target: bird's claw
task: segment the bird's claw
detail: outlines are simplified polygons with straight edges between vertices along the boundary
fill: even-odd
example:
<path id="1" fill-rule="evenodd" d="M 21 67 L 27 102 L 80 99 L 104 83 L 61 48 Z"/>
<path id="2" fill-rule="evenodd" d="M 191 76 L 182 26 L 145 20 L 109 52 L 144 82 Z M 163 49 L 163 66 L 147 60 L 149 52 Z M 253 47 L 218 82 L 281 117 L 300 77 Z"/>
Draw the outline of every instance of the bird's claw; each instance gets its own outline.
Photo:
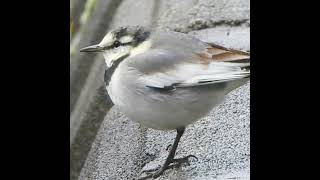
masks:
<path id="1" fill-rule="evenodd" d="M 166 150 L 167 152 L 170 148 L 171 150 L 172 144 L 169 144 L 166 148 Z"/>
<path id="2" fill-rule="evenodd" d="M 189 159 L 191 158 L 195 158 L 197 161 L 198 159 L 196 156 L 192 155 L 188 155 L 188 156 L 181 158 L 177 158 L 172 160 L 172 164 L 173 163 L 176 165 L 174 166 L 179 166 L 184 163 L 186 163 L 189 167 L 190 164 Z"/>
<path id="3" fill-rule="evenodd" d="M 141 174 L 143 174 L 144 173 L 148 175 L 154 173 L 152 172 L 158 171 L 161 167 L 162 166 L 158 166 L 155 168 L 141 171 L 140 175 Z"/>
<path id="4" fill-rule="evenodd" d="M 147 175 L 144 177 L 139 178 L 136 180 L 143 180 L 151 178 L 156 178 L 163 174 L 164 171 L 168 169 L 172 169 L 176 167 L 180 167 L 181 165 L 181 164 L 185 163 L 189 166 L 190 164 L 189 159 L 191 158 L 195 158 L 197 160 L 199 159 L 196 156 L 192 155 L 188 155 L 188 156 L 181 158 L 179 158 L 173 159 L 171 163 L 166 167 L 162 167 L 158 166 L 157 168 L 146 170 L 141 171 L 141 173 L 139 173 L 139 176 L 144 173 Z"/>

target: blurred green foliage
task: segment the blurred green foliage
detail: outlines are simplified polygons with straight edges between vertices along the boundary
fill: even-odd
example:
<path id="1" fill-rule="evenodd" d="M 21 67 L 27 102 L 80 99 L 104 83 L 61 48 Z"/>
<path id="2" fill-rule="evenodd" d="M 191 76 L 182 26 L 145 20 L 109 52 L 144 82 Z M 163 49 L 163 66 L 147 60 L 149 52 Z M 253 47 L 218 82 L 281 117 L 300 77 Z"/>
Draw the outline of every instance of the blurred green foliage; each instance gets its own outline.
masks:
<path id="1" fill-rule="evenodd" d="M 80 21 L 81 25 L 85 24 L 88 19 L 92 13 L 96 4 L 96 0 L 87 0 L 86 3 L 84 11 L 81 16 Z"/>
<path id="2" fill-rule="evenodd" d="M 70 1 L 70 56 L 73 54 L 75 47 L 76 44 L 78 44 L 74 42 L 77 41 L 75 37 L 78 32 L 79 32 L 81 28 L 88 20 L 92 14 L 96 5 L 97 0 L 86 0 L 85 2 L 85 6 L 82 13 L 81 14 L 80 18 L 78 17 L 72 17 L 74 7 L 76 2 L 71 0 Z"/>

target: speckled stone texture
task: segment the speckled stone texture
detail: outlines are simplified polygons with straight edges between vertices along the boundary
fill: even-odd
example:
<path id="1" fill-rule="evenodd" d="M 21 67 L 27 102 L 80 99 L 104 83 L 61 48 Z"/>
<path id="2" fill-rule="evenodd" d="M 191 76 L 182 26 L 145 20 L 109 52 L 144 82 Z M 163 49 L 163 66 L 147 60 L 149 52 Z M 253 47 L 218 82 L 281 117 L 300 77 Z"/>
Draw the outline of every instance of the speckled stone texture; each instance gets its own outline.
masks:
<path id="1" fill-rule="evenodd" d="M 212 27 L 214 27 L 225 24 L 236 26 L 243 24 L 250 25 L 250 0 L 182 0 L 168 0 L 166 1 L 161 1 L 159 12 L 160 15 L 157 24 L 159 28 L 164 29 L 168 29 L 183 32 L 188 32 L 193 30 L 197 30 Z"/>

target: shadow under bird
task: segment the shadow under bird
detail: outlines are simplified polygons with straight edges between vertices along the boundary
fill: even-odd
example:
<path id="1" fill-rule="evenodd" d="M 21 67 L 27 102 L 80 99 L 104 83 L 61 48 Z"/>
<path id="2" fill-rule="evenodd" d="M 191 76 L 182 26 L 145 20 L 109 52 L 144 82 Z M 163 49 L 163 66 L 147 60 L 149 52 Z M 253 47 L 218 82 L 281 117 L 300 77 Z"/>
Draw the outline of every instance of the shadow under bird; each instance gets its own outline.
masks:
<path id="1" fill-rule="evenodd" d="M 157 178 L 167 169 L 184 163 L 188 163 L 188 159 L 196 156 L 190 155 L 183 158 L 174 158 L 179 141 L 187 126 L 208 114 L 211 109 L 223 101 L 226 94 L 238 87 L 246 83 L 250 77 L 250 54 L 247 52 L 226 48 L 215 44 L 203 42 L 193 36 L 181 33 L 168 31 L 152 30 L 148 28 L 139 26 L 129 26 L 115 29 L 109 32 L 99 44 L 87 47 L 80 50 L 82 52 L 102 52 L 106 62 L 105 81 L 107 90 L 110 97 L 114 104 L 118 106 L 123 113 L 132 120 L 137 122 L 146 127 L 161 130 L 176 130 L 177 134 L 168 156 L 162 167 L 142 172 L 148 175 L 139 179 Z"/>

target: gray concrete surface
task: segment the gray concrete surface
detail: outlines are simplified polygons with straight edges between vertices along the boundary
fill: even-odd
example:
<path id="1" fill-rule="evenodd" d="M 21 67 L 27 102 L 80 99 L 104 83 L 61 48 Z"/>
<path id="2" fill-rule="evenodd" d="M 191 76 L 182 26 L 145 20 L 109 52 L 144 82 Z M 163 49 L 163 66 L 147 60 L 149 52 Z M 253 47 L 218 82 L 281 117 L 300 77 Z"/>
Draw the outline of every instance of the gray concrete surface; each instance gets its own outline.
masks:
<path id="1" fill-rule="evenodd" d="M 125 0 L 119 5 L 119 10 L 114 16 L 111 24 L 112 28 L 115 28 L 123 26 L 133 26 L 138 25 L 147 26 L 151 26 L 153 18 L 153 16 L 155 0 L 138 0 L 140 1 L 132 0 Z"/>
<path id="2" fill-rule="evenodd" d="M 139 171 L 142 166 L 143 153 L 142 149 L 144 146 L 144 138 L 142 135 L 144 130 L 140 129 L 139 125 L 129 120 L 114 106 L 109 112 L 101 126 L 95 141 L 94 142 L 85 165 L 82 170 L 79 179 L 132 179 Z"/>
<path id="3" fill-rule="evenodd" d="M 222 25 L 214 28 L 210 28 L 196 31 L 192 31 L 188 33 L 199 38 L 200 40 L 208 42 L 212 42 L 226 47 L 231 48 L 237 49 L 239 50 L 250 51 L 250 27 L 245 26 L 245 25 L 233 27 L 233 26 L 226 25 Z"/>
<path id="4" fill-rule="evenodd" d="M 177 31 L 182 32 L 186 32 L 224 25 L 228 25 L 237 26 L 244 24 L 248 26 L 250 22 L 250 0 L 182 0 L 184 1 L 176 0 L 168 0 L 166 1 L 161 1 L 159 12 L 159 18 L 157 23 L 157 27 L 163 29 L 168 29 Z"/>

